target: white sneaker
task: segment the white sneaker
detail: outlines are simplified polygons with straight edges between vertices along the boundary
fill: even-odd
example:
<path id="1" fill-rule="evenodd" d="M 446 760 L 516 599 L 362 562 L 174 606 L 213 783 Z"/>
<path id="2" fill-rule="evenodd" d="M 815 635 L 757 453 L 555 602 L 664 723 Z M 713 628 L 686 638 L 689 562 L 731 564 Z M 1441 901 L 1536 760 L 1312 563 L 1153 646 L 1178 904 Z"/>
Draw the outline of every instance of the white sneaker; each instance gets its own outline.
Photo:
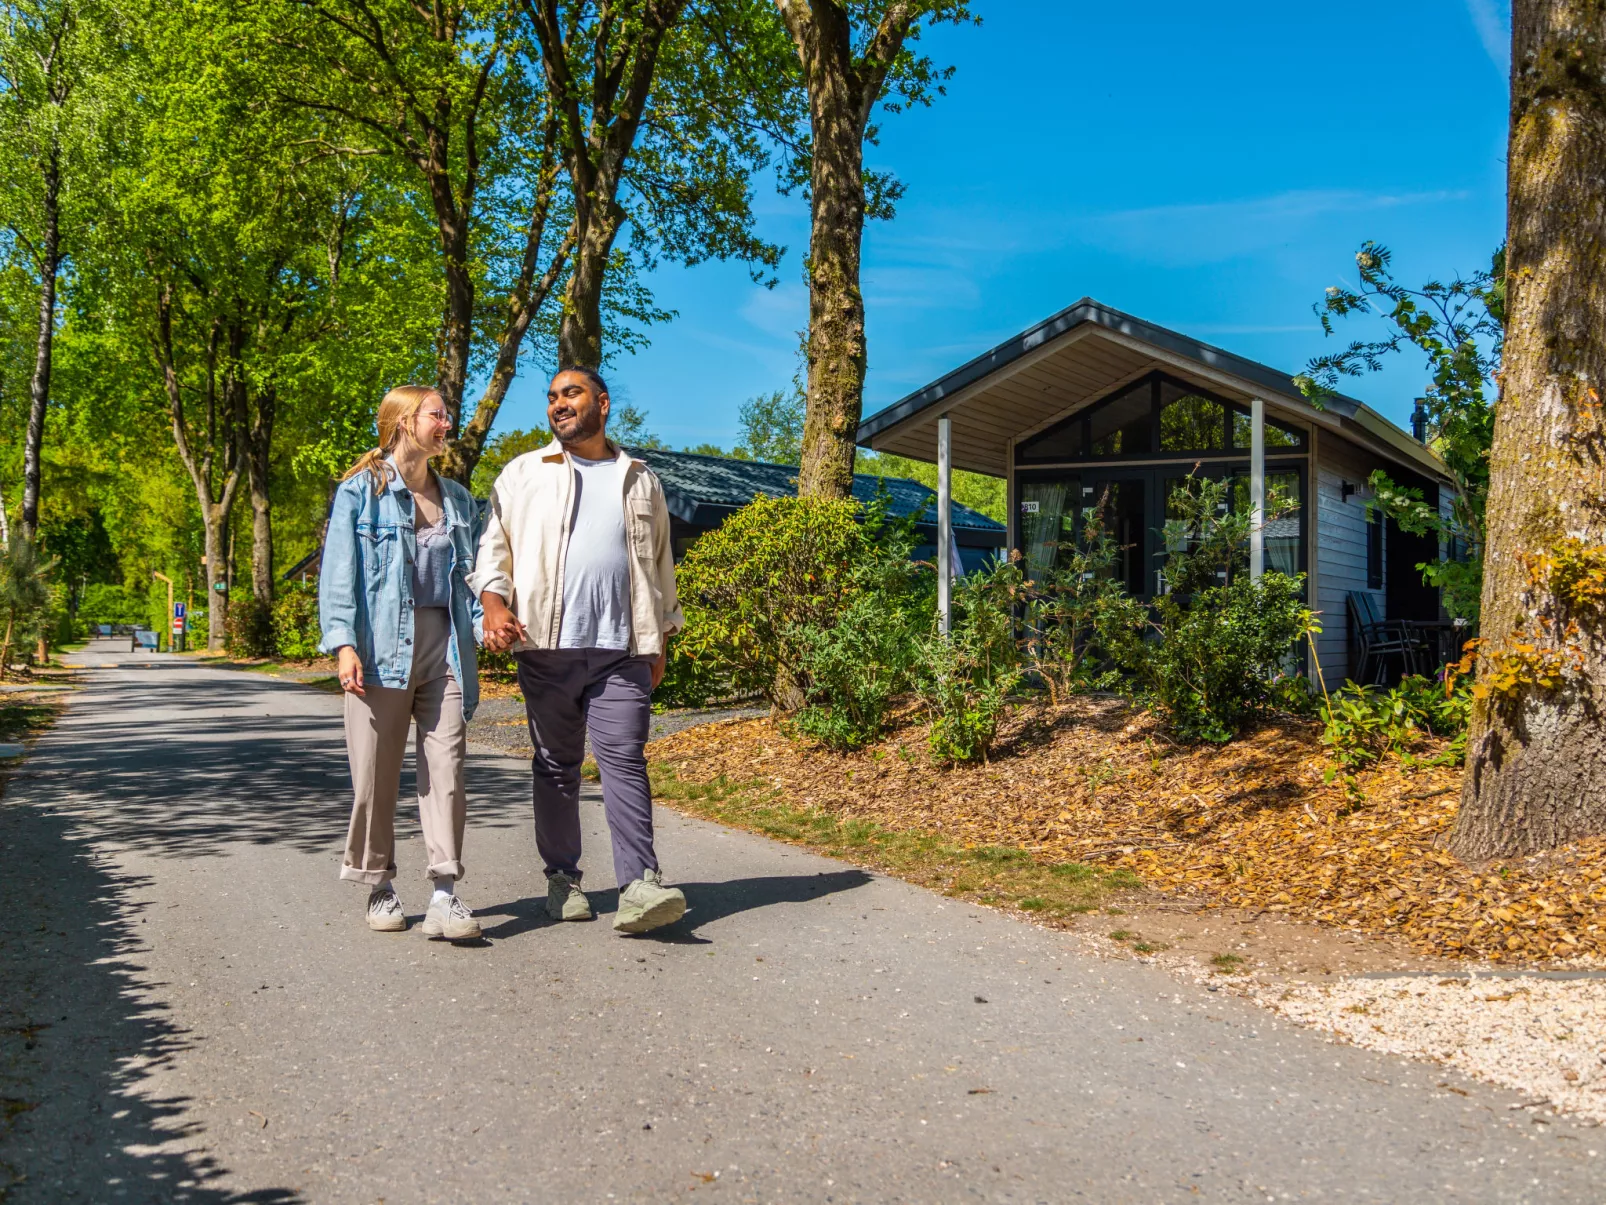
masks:
<path id="1" fill-rule="evenodd" d="M 371 891 L 367 906 L 367 924 L 371 930 L 379 932 L 397 932 L 406 930 L 407 923 L 403 908 L 394 890 L 388 887 Z"/>
<path id="2" fill-rule="evenodd" d="M 452 941 L 475 939 L 482 935 L 479 923 L 470 910 L 457 896 L 432 899 L 421 926 L 423 933 L 430 937 L 437 937 Z"/>

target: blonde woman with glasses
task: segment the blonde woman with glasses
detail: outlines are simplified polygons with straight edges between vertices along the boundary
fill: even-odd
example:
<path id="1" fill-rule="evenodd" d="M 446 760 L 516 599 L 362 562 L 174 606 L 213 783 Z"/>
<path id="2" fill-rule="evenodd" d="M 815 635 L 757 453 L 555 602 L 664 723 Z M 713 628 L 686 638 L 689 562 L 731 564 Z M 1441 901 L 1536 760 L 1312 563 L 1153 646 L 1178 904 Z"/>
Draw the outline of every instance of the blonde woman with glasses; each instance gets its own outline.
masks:
<path id="1" fill-rule="evenodd" d="M 481 624 L 481 606 L 466 584 L 475 559 L 478 529 L 477 507 L 466 488 L 435 473 L 429 461 L 445 452 L 452 424 L 439 392 L 412 384 L 391 390 L 380 403 L 377 420 L 379 443 L 348 469 L 332 504 L 320 575 L 321 648 L 337 656 L 354 801 L 340 878 L 368 885 L 367 926 L 379 932 L 405 931 L 407 918 L 394 888 L 394 818 L 409 729 L 416 727 L 416 775 L 419 812 L 433 891 L 422 925 L 425 935 L 458 941 L 480 937 L 480 925 L 454 891 L 464 872 L 461 856 L 466 810 L 464 782 L 465 728 L 478 700 L 476 640 Z"/>

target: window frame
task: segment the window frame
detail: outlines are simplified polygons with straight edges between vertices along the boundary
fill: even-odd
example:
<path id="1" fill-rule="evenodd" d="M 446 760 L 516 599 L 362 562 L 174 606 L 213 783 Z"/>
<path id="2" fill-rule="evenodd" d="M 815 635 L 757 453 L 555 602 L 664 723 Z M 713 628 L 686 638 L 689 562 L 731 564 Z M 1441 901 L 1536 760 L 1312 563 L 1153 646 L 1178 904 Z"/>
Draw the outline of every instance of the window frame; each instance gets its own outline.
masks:
<path id="1" fill-rule="evenodd" d="M 1171 460 L 1232 459 L 1249 451 L 1234 444 L 1235 415 L 1251 413 L 1248 406 L 1233 401 L 1212 390 L 1163 370 L 1155 370 L 1109 391 L 1072 414 L 1015 445 L 1014 467 L 1029 468 L 1071 464 L 1109 464 L 1134 460 L 1157 461 Z M 1218 404 L 1223 408 L 1222 444 L 1217 449 L 1161 450 L 1161 396 L 1163 383 Z M 1150 452 L 1092 454 L 1091 419 L 1097 411 L 1122 399 L 1143 386 L 1149 390 L 1148 432 Z M 1033 456 L 1029 450 L 1033 444 L 1064 432 L 1080 424 L 1080 446 L 1085 450 L 1077 456 L 1061 453 Z M 1298 437 L 1294 446 L 1267 447 L 1268 457 L 1300 456 L 1309 453 L 1309 430 L 1281 421 L 1269 420 Z"/>

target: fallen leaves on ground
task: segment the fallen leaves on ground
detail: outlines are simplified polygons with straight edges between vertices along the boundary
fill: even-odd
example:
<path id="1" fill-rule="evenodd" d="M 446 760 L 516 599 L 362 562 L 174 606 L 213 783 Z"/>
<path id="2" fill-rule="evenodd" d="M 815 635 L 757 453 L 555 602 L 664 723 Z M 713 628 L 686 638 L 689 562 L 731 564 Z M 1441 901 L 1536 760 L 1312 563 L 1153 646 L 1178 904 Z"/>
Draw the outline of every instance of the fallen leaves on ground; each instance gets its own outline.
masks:
<path id="1" fill-rule="evenodd" d="M 652 743 L 648 756 L 687 783 L 761 781 L 791 805 L 899 830 L 931 833 L 960 846 L 1016 847 L 1047 863 L 1081 862 L 1133 871 L 1150 887 L 1200 903 L 1264 910 L 1347 930 L 1402 935 L 1423 952 L 1504 962 L 1601 961 L 1606 952 L 1605 837 L 1583 841 L 1541 858 L 1468 868 L 1439 847 L 1459 803 L 1461 769 L 1425 764 L 1431 757 L 1391 761 L 1357 775 L 1362 802 L 1348 800 L 1340 783 L 1329 783 L 1317 724 L 1292 718 L 1271 723 L 1227 746 L 1178 746 L 1152 717 L 1113 699 L 1093 698 L 1063 704 L 1027 703 L 1014 712 L 989 763 L 951 769 L 931 764 L 924 725 L 906 714 L 886 739 L 863 751 L 845 755 L 791 739 L 769 718 L 692 728 Z"/>

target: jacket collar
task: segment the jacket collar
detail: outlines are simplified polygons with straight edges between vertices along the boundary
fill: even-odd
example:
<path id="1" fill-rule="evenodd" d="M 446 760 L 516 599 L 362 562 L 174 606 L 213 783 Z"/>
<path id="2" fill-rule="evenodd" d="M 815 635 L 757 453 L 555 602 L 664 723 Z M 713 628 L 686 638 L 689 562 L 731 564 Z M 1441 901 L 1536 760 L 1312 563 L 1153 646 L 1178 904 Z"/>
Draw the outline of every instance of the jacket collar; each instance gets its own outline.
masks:
<path id="1" fill-rule="evenodd" d="M 571 455 L 559 440 L 555 439 L 539 452 L 543 462 L 567 461 Z M 610 439 L 607 445 L 610 451 L 618 461 L 628 464 L 647 465 L 640 458 L 631 456 L 619 445 Z"/>
<path id="2" fill-rule="evenodd" d="M 451 521 L 457 524 L 465 523 L 469 521 L 452 489 L 447 484 L 448 479 L 436 473 L 440 489 L 443 509 Z M 384 462 L 388 469 L 386 489 L 399 499 L 401 495 L 406 494 L 410 497 L 410 492 L 403 481 L 393 456 L 387 456 Z"/>

